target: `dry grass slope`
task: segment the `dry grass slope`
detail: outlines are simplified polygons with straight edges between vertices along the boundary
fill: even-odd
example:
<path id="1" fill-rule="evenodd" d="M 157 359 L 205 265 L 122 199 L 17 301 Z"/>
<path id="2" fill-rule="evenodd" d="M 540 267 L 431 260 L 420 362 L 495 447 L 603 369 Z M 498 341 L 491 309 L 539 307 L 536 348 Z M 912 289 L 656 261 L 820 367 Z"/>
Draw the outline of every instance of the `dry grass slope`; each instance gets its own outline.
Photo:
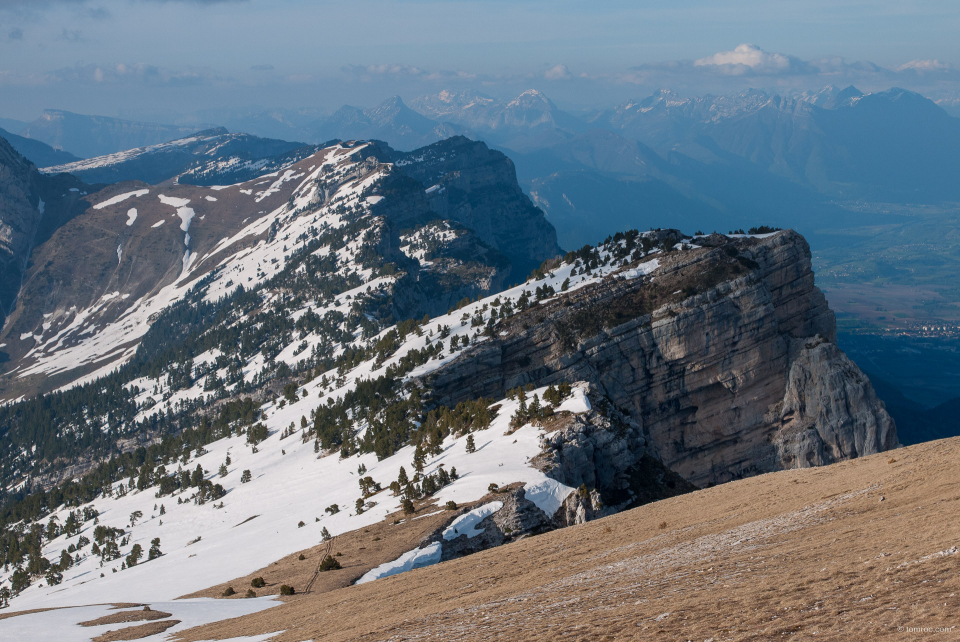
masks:
<path id="1" fill-rule="evenodd" d="M 957 525 L 960 512 L 960 438 L 921 445 L 822 468 L 779 472 L 732 483 L 651 504 L 605 519 L 532 538 L 461 559 L 363 585 L 287 598 L 282 606 L 245 617 L 183 631 L 179 640 L 206 640 L 283 631 L 273 638 L 280 641 L 325 640 L 619 640 L 623 639 L 768 640 L 789 635 L 793 639 L 917 639 L 921 634 L 910 629 L 955 627 L 938 639 L 960 637 L 960 533 Z"/>

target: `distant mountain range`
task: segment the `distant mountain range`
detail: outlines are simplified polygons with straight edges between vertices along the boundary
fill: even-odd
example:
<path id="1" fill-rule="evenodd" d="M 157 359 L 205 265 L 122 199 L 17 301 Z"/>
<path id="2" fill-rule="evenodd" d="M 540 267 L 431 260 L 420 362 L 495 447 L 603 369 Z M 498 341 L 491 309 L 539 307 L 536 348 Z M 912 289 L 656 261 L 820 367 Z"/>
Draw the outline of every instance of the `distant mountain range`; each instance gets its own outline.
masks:
<path id="1" fill-rule="evenodd" d="M 234 175 L 254 167 L 256 171 L 262 171 L 270 159 L 304 147 L 303 143 L 261 138 L 247 134 L 233 134 L 222 128 L 214 128 L 168 142 L 43 168 L 43 172 L 48 174 L 69 173 L 91 183 L 114 183 L 131 180 L 158 183 L 186 174 L 182 182 L 197 184 L 214 184 L 218 182 L 237 182 Z"/>
<path id="2" fill-rule="evenodd" d="M 382 140 L 397 150 L 411 150 L 457 134 L 487 142 L 513 158 L 521 184 L 556 225 L 562 246 L 570 247 L 596 242 L 626 225 L 644 229 L 669 224 L 708 231 L 726 226 L 778 225 L 795 227 L 809 233 L 851 220 L 837 202 L 862 200 L 922 204 L 960 199 L 960 122 L 924 96 L 897 88 L 865 95 L 854 87 L 830 87 L 785 97 L 754 89 L 730 95 L 686 98 L 666 89 L 606 110 L 578 116 L 562 110 L 540 91 L 527 90 L 512 100 L 500 100 L 472 91 L 443 91 L 405 103 L 397 95 L 370 109 L 346 106 L 323 118 L 310 110 L 251 113 L 203 113 L 252 127 L 246 134 L 230 134 L 230 145 L 215 144 L 208 130 L 199 135 L 209 142 L 184 146 L 194 133 L 190 127 L 157 125 L 50 110 L 10 140 L 16 149 L 40 165 L 74 173 L 92 183 L 136 179 L 157 183 L 175 176 L 200 184 L 244 181 L 271 162 L 280 167 L 301 144 L 256 137 L 283 134 L 312 145 L 338 140 Z M 62 152 L 36 146 L 41 141 L 92 159 L 88 163 L 43 162 Z M 91 152 L 109 149 L 111 155 Z"/>
<path id="3" fill-rule="evenodd" d="M 31 139 L 43 142 L 57 149 L 66 150 L 81 158 L 89 158 L 165 142 L 191 134 L 206 127 L 177 126 L 131 121 L 108 117 L 83 115 L 61 110 L 45 110 L 40 117 L 21 130 L 12 133 Z"/>

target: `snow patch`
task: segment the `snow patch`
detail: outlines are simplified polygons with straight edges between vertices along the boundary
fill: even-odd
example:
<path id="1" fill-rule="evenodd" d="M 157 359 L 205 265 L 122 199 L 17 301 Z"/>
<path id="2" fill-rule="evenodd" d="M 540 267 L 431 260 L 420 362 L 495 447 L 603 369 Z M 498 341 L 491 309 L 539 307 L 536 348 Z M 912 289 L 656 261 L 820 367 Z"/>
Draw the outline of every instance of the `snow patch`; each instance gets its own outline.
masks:
<path id="1" fill-rule="evenodd" d="M 136 208 L 130 208 L 127 213 L 128 219 L 126 223 L 127 226 L 132 226 L 136 219 L 138 214 Z"/>
<path id="2" fill-rule="evenodd" d="M 409 571 L 438 563 L 441 558 L 441 545 L 438 541 L 423 548 L 418 548 L 408 552 L 393 561 L 385 563 L 369 571 L 358 579 L 356 584 L 360 584 Z"/>
<path id="3" fill-rule="evenodd" d="M 465 535 L 469 538 L 475 537 L 483 532 L 476 527 L 482 520 L 496 512 L 503 507 L 503 503 L 499 501 L 495 501 L 474 509 L 467 513 L 459 517 L 451 523 L 449 527 L 445 529 L 442 535 L 443 539 L 450 540 L 457 538 L 461 535 Z"/>
<path id="4" fill-rule="evenodd" d="M 120 194 L 110 198 L 93 206 L 94 209 L 99 210 L 103 209 L 106 207 L 117 204 L 131 197 L 139 197 L 149 193 L 148 188 Z M 161 200 L 164 200 L 161 195 Z"/>

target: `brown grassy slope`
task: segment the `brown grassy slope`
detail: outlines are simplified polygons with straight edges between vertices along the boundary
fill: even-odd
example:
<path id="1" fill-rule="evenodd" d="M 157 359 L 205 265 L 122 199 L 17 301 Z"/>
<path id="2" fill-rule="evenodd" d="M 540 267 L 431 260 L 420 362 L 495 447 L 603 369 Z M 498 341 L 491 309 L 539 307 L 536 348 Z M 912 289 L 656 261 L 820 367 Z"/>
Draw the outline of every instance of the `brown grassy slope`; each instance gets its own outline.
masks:
<path id="1" fill-rule="evenodd" d="M 297 598 L 275 609 L 186 631 L 179 639 L 198 640 L 281 631 L 276 640 L 503 640 L 662 639 L 767 640 L 789 635 L 794 639 L 914 639 L 923 634 L 897 628 L 958 627 L 937 639 L 960 638 L 960 519 L 960 439 L 950 439 L 815 469 L 786 471 L 735 482 L 648 505 L 612 517 L 525 540 L 462 559 L 363 585 Z"/>
<path id="2" fill-rule="evenodd" d="M 384 521 L 335 537 L 331 550 L 343 568 L 319 573 L 310 593 L 316 594 L 349 586 L 370 569 L 396 558 L 417 546 L 427 535 L 451 521 L 458 513 L 444 510 L 433 502 L 417 503 L 417 513 L 409 516 L 399 512 L 389 515 Z M 258 596 L 279 595 L 281 586 L 285 584 L 293 587 L 298 593 L 303 591 L 313 577 L 326 547 L 323 542 L 317 546 L 282 558 L 263 568 L 241 577 L 186 595 L 181 598 L 220 597 L 229 586 L 237 592 L 231 599 L 242 599 L 254 578 L 262 577 L 267 585 L 253 590 Z M 393 524 L 394 520 L 402 520 L 400 524 Z M 301 552 L 306 559 L 298 559 Z M 300 598 L 294 597 L 283 600 L 295 600 Z"/>

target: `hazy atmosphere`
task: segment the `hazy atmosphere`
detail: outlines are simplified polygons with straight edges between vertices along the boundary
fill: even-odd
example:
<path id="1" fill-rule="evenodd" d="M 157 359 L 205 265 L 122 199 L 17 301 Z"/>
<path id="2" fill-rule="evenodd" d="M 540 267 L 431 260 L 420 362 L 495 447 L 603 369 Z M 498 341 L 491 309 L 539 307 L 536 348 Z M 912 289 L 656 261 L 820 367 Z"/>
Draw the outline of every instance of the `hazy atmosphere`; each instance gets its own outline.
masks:
<path id="1" fill-rule="evenodd" d="M 173 123 L 206 109 L 311 109 L 330 112 L 345 103 L 368 107 L 396 93 L 406 100 L 445 89 L 474 89 L 494 97 L 511 98 L 524 89 L 538 88 L 567 110 L 598 108 L 668 87 L 685 96 L 755 87 L 785 92 L 854 84 L 863 91 L 896 86 L 916 90 L 952 109 L 960 105 L 960 24 L 952 1 L 907 2 L 734 1 L 721 4 L 704 1 L 655 2 L 437 1 L 175 1 L 126 0 L 114 2 L 4 0 L 0 5 L 0 114 L 29 122 L 47 108 Z"/>
<path id="2" fill-rule="evenodd" d="M 864 0 L 664 1 L 418 0 L 0 0 L 0 640 L 43 642 L 266 642 L 684 640 L 953 640 L 960 627 L 957 477 L 960 461 L 960 2 Z"/>

